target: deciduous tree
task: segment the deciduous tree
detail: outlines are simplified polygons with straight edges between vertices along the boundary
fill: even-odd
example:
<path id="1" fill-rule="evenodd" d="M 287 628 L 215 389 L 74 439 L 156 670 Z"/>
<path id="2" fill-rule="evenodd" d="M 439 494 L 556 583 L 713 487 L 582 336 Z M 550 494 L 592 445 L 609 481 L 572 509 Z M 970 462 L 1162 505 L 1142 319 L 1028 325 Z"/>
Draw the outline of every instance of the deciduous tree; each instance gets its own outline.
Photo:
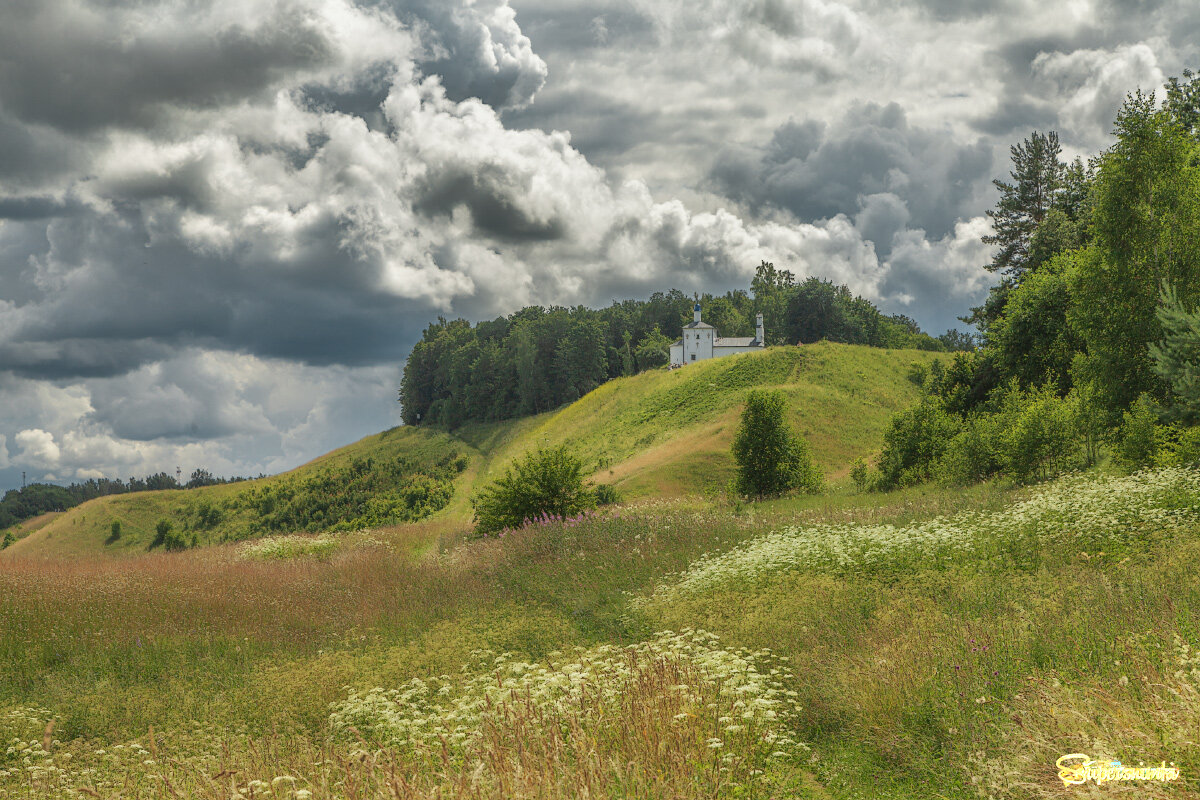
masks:
<path id="1" fill-rule="evenodd" d="M 756 390 L 749 393 L 733 443 L 732 451 L 737 468 L 736 487 L 740 494 L 758 498 L 777 495 L 792 489 L 817 492 L 821 484 L 821 476 L 813 462 L 806 442 L 796 434 L 786 419 L 786 404 L 782 393 Z"/>

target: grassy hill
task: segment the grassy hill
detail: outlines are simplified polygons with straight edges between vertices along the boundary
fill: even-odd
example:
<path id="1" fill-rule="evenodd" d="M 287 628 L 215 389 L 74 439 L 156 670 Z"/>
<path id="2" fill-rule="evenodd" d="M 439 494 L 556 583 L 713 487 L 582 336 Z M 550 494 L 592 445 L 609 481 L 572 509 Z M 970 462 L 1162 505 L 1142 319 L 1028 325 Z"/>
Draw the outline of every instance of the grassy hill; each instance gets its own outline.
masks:
<path id="1" fill-rule="evenodd" d="M 466 427 L 456 434 L 491 456 L 485 477 L 531 446 L 569 444 L 593 471 L 596 481 L 613 483 L 628 497 L 702 495 L 725 486 L 734 469 L 729 450 L 745 394 L 753 388 L 772 388 L 784 391 L 793 414 L 792 422 L 812 447 L 815 460 L 828 476 L 841 477 L 855 458 L 878 450 L 890 414 L 914 402 L 919 390 L 905 377 L 913 361 L 927 364 L 938 355 L 921 351 L 896 351 L 824 342 L 810 346 L 771 348 L 762 353 L 700 362 L 675 371 L 658 370 L 608 382 L 564 409 L 517 423 L 511 430 L 489 426 Z"/>
<path id="2" fill-rule="evenodd" d="M 155 540 L 158 520 L 168 520 L 190 545 L 194 535 L 198 544 L 211 544 L 297 530 L 317 531 L 333 527 L 340 521 L 353 522 L 372 510 L 366 507 L 376 495 L 400 498 L 416 476 L 436 473 L 449 499 L 454 497 L 456 483 L 462 483 L 471 459 L 471 450 L 444 432 L 400 427 L 377 434 L 322 456 L 294 470 L 268 478 L 186 490 L 172 490 L 112 495 L 89 501 L 33 526 L 29 520 L 15 543 L 0 553 L 0 558 L 34 554 L 57 557 L 95 554 L 134 555 L 146 552 Z M 330 509 L 314 508 L 309 501 L 328 502 L 341 499 L 349 510 L 337 517 Z M 413 521 L 429 514 L 418 508 L 411 514 L 400 513 L 396 521 Z M 121 523 L 121 537 L 112 539 L 112 523 Z M 279 520 L 282 511 L 293 511 L 289 517 Z M 357 487 L 356 496 L 344 496 Z"/>
<path id="3" fill-rule="evenodd" d="M 777 388 L 786 394 L 796 426 L 809 442 L 818 465 L 832 478 L 844 476 L 852 459 L 878 450 L 889 414 L 914 402 L 918 389 L 906 378 L 911 362 L 929 363 L 937 354 L 822 343 L 811 346 L 771 348 L 764 352 L 702 362 L 675 371 L 659 370 L 608 382 L 571 405 L 535 417 L 486 425 L 474 424 L 450 433 L 436 429 L 404 427 L 386 431 L 339 449 L 287 473 L 253 481 L 196 489 L 113 495 L 86 503 L 21 534 L 22 538 L 0 554 L 64 556 L 103 552 L 125 556 L 145 552 L 155 539 L 155 523 L 166 518 L 187 543 L 211 544 L 297 530 L 312 532 L 335 527 L 339 520 L 362 520 L 361 527 L 410 522 L 431 514 L 442 531 L 469 524 L 471 493 L 526 450 L 567 443 L 584 459 L 597 482 L 613 483 L 626 498 L 710 495 L 723 489 L 734 471 L 729 449 L 744 395 L 753 388 Z M 356 471 L 376 472 L 404 460 L 404 474 L 437 470 L 439 463 L 459 461 L 455 474 L 442 476 L 452 494 L 446 504 L 429 503 L 418 513 L 374 517 L 300 514 L 273 520 L 264 510 L 273 506 L 265 495 L 287 495 L 294 505 L 308 502 L 302 495 L 335 495 L 354 480 Z M 360 504 L 403 492 L 403 474 L 367 486 Z M 112 523 L 121 523 L 121 538 L 111 539 Z M 362 475 L 368 483 L 379 476 Z"/>

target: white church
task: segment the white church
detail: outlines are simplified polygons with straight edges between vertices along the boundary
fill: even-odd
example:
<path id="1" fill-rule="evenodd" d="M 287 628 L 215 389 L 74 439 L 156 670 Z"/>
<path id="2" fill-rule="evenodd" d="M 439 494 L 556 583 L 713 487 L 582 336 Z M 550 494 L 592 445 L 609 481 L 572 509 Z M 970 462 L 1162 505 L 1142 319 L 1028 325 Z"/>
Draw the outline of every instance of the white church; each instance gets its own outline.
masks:
<path id="1" fill-rule="evenodd" d="M 756 335 L 752 337 L 719 337 L 715 328 L 701 320 L 701 305 L 697 301 L 694 307 L 694 320 L 683 328 L 682 338 L 670 345 L 670 363 L 672 367 L 682 366 L 692 362 L 720 357 L 738 353 L 755 352 L 765 347 L 765 333 L 762 313 L 758 314 L 756 320 Z"/>

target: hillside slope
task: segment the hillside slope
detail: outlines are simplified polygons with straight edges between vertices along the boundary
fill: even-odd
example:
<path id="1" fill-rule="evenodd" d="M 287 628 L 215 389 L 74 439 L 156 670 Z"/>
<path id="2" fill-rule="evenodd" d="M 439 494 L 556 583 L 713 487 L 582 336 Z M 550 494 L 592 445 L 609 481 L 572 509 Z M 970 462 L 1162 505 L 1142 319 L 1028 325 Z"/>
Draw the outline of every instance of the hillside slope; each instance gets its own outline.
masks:
<path id="1" fill-rule="evenodd" d="M 60 556 L 102 552 L 130 555 L 146 551 L 154 540 L 156 521 L 167 518 L 189 543 L 208 544 L 294 530 L 319 530 L 332 527 L 338 518 L 332 511 L 310 508 L 342 492 L 343 483 L 371 481 L 355 511 L 361 527 L 372 527 L 388 517 L 370 514 L 365 504 L 382 502 L 400 490 L 408 473 L 424 471 L 440 474 L 453 492 L 396 521 L 413 522 L 427 516 L 430 536 L 470 524 L 470 495 L 524 452 L 537 447 L 567 444 L 581 456 L 595 481 L 615 484 L 625 497 L 703 495 L 722 490 L 733 473 L 730 445 L 745 394 L 755 388 L 775 388 L 785 393 L 797 428 L 812 447 L 815 460 L 828 478 L 840 479 L 854 459 L 878 451 L 889 415 L 915 401 L 919 390 L 906 376 L 913 361 L 928 364 L 939 354 L 920 351 L 894 351 L 825 342 L 802 347 L 784 347 L 695 364 L 676 371 L 659 370 L 610 381 L 569 406 L 534 417 L 465 427 L 450 433 L 438 429 L 402 427 L 371 436 L 318 458 L 290 472 L 259 480 L 192 490 L 117 495 L 90 501 L 47 522 L 0 554 Z M 408 470 L 390 483 L 378 481 L 375 473 L 400 463 Z M 286 501 L 300 511 L 282 518 L 276 506 Z M 121 522 L 121 538 L 111 539 L 112 522 Z"/>
<path id="2" fill-rule="evenodd" d="M 823 342 L 802 347 L 778 347 L 755 353 L 702 362 L 674 371 L 658 370 L 608 382 L 568 407 L 506 426 L 467 426 L 455 434 L 489 457 L 482 477 L 491 477 L 516 456 L 533 447 L 569 444 L 583 459 L 596 481 L 614 483 L 626 497 L 701 494 L 723 488 L 734 471 L 730 448 L 744 396 L 755 387 L 783 390 L 793 414 L 792 422 L 812 447 L 814 458 L 828 478 L 843 477 L 853 459 L 878 451 L 890 415 L 916 401 L 920 391 L 906 376 L 913 361 L 928 364 L 940 354 L 921 351 L 895 350 Z"/>
<path id="3" fill-rule="evenodd" d="M 400 509 L 400 516 L 416 520 L 455 501 L 460 492 L 456 484 L 469 484 L 476 453 L 468 446 L 443 431 L 397 427 L 327 453 L 291 471 L 256 480 L 185 490 L 169 490 L 105 496 L 87 502 L 45 521 L 2 552 L 0 557 L 26 555 L 67 556 L 93 554 L 100 551 L 115 555 L 135 555 L 151 549 L 159 520 L 168 520 L 189 546 L 193 536 L 199 545 L 299 530 L 313 531 L 346 526 L 356 520 L 385 518 L 389 509 L 379 507 L 381 498 L 400 505 L 417 494 L 414 510 Z M 120 522 L 121 537 L 112 538 L 112 523 Z M 446 497 L 429 499 L 443 483 Z M 425 480 L 427 474 L 439 476 L 438 480 Z"/>

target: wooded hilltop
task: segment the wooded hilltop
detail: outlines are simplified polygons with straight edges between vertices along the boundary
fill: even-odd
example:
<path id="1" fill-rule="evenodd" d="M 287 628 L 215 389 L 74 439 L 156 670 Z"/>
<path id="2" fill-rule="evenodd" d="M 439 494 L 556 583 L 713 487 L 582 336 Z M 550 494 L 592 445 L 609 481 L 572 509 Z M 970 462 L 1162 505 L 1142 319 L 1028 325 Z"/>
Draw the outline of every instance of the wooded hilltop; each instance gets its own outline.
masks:
<path id="1" fill-rule="evenodd" d="M 399 394 L 405 424 L 434 423 L 454 428 L 468 421 L 494 421 L 543 412 L 580 398 L 607 380 L 663 366 L 669 361 L 669 346 L 692 315 L 694 300 L 678 289 L 654 294 L 647 300 L 624 300 L 602 309 L 527 306 L 512 315 L 472 325 L 465 319 L 439 319 L 427 328 L 407 361 Z M 725 336 L 754 336 L 756 314 L 763 313 L 768 345 L 807 343 L 823 340 L 880 347 L 931 350 L 958 350 L 972 348 L 970 336 L 952 330 L 935 339 L 904 315 L 884 315 L 868 300 L 853 295 L 848 288 L 813 276 L 798 283 L 791 272 L 762 261 L 748 291 L 738 289 L 722 296 L 702 295 L 704 319 Z"/>

